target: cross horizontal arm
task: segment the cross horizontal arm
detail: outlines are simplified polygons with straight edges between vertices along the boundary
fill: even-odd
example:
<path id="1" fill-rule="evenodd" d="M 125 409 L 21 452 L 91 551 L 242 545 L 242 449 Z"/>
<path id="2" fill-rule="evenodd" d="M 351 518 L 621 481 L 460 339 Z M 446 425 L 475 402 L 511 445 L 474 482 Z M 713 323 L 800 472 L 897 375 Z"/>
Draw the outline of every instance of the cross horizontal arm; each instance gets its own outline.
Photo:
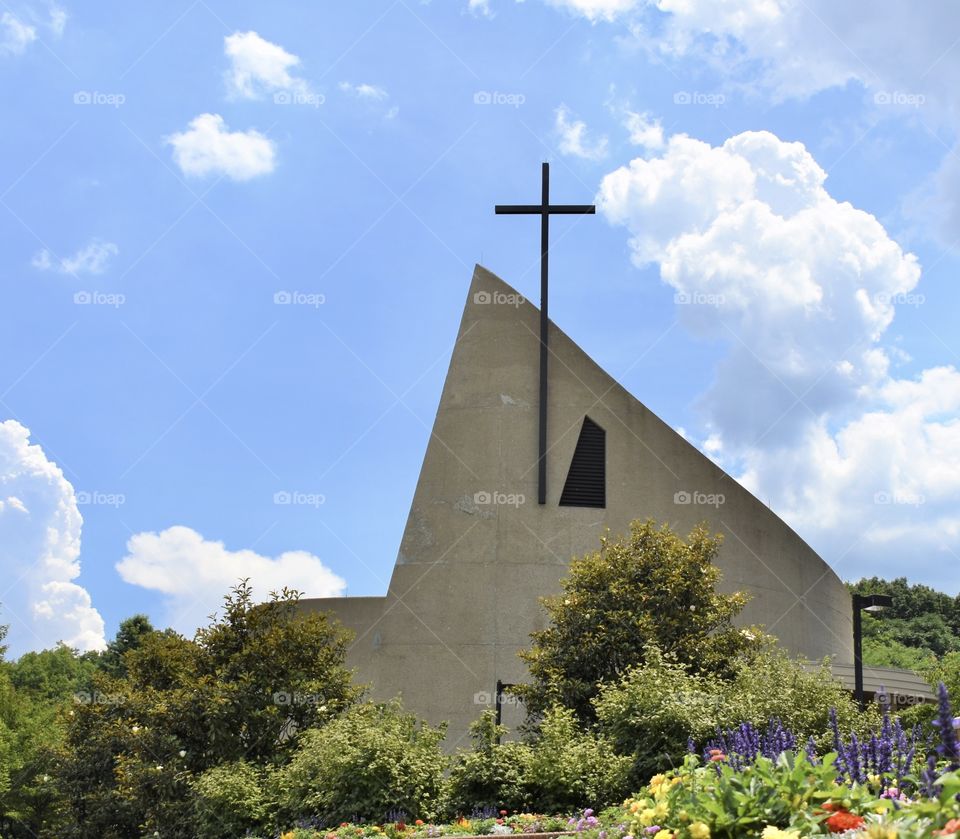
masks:
<path id="1" fill-rule="evenodd" d="M 597 208 L 593 205 L 547 205 L 546 209 L 549 214 L 595 214 Z M 543 205 L 495 205 L 495 214 L 542 214 L 544 209 Z"/>

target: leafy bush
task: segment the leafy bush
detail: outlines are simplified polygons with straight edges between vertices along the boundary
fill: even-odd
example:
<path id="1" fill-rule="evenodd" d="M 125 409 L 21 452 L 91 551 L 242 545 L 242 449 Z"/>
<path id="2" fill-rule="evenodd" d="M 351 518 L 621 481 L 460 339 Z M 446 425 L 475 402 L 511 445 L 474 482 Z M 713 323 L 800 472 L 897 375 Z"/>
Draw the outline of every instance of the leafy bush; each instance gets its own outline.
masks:
<path id="1" fill-rule="evenodd" d="M 351 685 L 351 672 L 343 665 L 349 633 L 322 614 L 305 614 L 297 609 L 298 593 L 287 590 L 272 594 L 269 602 L 255 603 L 250 586 L 244 581 L 225 597 L 222 614 L 190 640 L 172 633 L 143 631 L 130 625 L 118 678 L 103 672 L 94 676 L 92 689 L 98 700 L 74 704 L 63 717 L 67 721 L 66 740 L 54 779 L 68 818 L 57 839 L 96 839 L 133 836 L 159 831 L 167 839 L 195 839 L 192 779 L 217 766 L 245 760 L 264 769 L 285 763 L 296 748 L 300 732 L 326 721 L 354 702 L 361 691 Z"/>
<path id="2" fill-rule="evenodd" d="M 506 733 L 506 727 L 495 725 L 495 711 L 487 710 L 470 727 L 473 749 L 461 751 L 453 761 L 448 782 L 447 803 L 450 815 L 468 815 L 475 809 L 488 809 L 518 811 L 528 806 L 526 780 L 532 756 L 530 746 L 519 742 L 498 742 Z"/>
<path id="3" fill-rule="evenodd" d="M 813 673 L 772 646 L 734 662 L 732 679 L 696 673 L 672 655 L 663 654 L 655 646 L 647 646 L 646 663 L 630 670 L 619 682 L 605 687 L 595 702 L 600 728 L 611 740 L 619 753 L 633 756 L 632 781 L 637 785 L 665 766 L 678 766 L 683 760 L 689 738 L 700 743 L 720 728 L 731 728 L 745 721 L 761 727 L 775 717 L 804 741 L 812 735 L 824 747 L 831 742 L 829 714 L 835 708 L 841 729 L 863 731 L 880 721 L 875 709 L 862 714 L 850 696 L 833 678 L 826 664 Z"/>
<path id="4" fill-rule="evenodd" d="M 721 574 L 714 564 L 722 537 L 711 537 L 705 528 L 696 528 L 685 541 L 665 525 L 658 529 L 652 521 L 633 521 L 627 537 L 601 540 L 600 550 L 573 561 L 568 577 L 561 581 L 562 594 L 542 600 L 551 620 L 547 629 L 533 634 L 533 648 L 521 653 L 530 670 L 532 682 L 514 689 L 534 718 L 556 703 L 575 710 L 581 720 L 594 720 L 593 697 L 599 693 L 599 684 L 613 682 L 629 668 L 643 663 L 646 646 L 655 644 L 698 672 L 726 673 L 733 657 L 760 644 L 761 632 L 735 628 L 732 622 L 747 602 L 744 593 L 720 594 L 715 590 Z"/>
<path id="5" fill-rule="evenodd" d="M 209 769 L 194 780 L 192 786 L 195 794 L 196 822 L 197 835 L 209 839 L 232 839 L 266 827 L 265 823 L 272 814 L 272 808 L 265 792 L 263 773 L 243 760 Z"/>
<path id="6" fill-rule="evenodd" d="M 398 700 L 385 704 L 364 703 L 356 706 L 321 728 L 306 731 L 288 767 L 281 771 L 277 780 L 283 814 L 290 820 L 316 817 L 328 825 L 350 820 L 382 820 L 389 811 L 403 810 L 410 818 L 431 818 L 441 808 L 442 776 L 448 762 L 440 747 L 445 735 L 446 724 L 433 728 L 402 711 Z"/>
<path id="7" fill-rule="evenodd" d="M 532 807 L 540 812 L 569 813 L 582 808 L 586 805 L 598 808 L 621 800 L 628 790 L 628 774 L 631 763 L 630 758 L 615 754 L 610 743 L 591 731 L 583 731 L 572 710 L 556 707 L 547 712 L 541 724 L 538 738 L 533 744 L 525 782 Z"/>

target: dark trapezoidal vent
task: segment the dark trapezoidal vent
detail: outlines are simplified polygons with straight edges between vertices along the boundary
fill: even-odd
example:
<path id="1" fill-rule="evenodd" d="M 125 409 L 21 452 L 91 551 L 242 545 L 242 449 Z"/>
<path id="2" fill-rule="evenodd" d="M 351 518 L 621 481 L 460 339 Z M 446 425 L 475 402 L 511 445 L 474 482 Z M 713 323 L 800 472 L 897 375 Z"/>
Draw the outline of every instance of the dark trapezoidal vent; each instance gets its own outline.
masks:
<path id="1" fill-rule="evenodd" d="M 605 430 L 589 418 L 585 416 L 559 504 L 565 506 L 605 508 Z"/>

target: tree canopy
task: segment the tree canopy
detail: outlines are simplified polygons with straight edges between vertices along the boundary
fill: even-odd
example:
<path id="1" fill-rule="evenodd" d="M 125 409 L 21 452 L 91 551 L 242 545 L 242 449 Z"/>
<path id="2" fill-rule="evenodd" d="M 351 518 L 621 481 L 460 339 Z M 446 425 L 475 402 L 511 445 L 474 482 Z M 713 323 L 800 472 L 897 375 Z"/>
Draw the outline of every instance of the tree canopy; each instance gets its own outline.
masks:
<path id="1" fill-rule="evenodd" d="M 720 594 L 715 590 L 721 574 L 714 561 L 721 547 L 721 538 L 698 526 L 684 541 L 666 525 L 658 528 L 652 521 L 633 521 L 627 537 L 602 538 L 599 550 L 574 561 L 566 578 L 561 581 L 561 594 L 541 600 L 551 621 L 547 628 L 532 635 L 532 647 L 521 654 L 531 673 L 531 684 L 515 688 L 532 714 L 539 715 L 555 703 L 573 709 L 582 720 L 593 720 L 595 712 L 591 702 L 601 683 L 614 681 L 630 667 L 643 663 L 646 648 L 651 644 L 698 672 L 725 672 L 735 657 L 759 644 L 763 633 L 758 628 L 742 629 L 732 625 L 748 601 L 744 593 Z"/>

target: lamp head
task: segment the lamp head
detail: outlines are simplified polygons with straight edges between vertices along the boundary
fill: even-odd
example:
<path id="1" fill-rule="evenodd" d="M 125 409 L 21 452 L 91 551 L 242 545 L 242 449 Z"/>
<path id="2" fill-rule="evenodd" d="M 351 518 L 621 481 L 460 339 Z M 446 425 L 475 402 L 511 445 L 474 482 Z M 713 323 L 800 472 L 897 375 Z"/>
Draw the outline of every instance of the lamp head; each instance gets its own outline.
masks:
<path id="1" fill-rule="evenodd" d="M 872 613 L 876 613 L 893 605 L 893 598 L 887 595 L 875 594 L 873 595 L 855 595 L 855 602 L 859 609 Z"/>

